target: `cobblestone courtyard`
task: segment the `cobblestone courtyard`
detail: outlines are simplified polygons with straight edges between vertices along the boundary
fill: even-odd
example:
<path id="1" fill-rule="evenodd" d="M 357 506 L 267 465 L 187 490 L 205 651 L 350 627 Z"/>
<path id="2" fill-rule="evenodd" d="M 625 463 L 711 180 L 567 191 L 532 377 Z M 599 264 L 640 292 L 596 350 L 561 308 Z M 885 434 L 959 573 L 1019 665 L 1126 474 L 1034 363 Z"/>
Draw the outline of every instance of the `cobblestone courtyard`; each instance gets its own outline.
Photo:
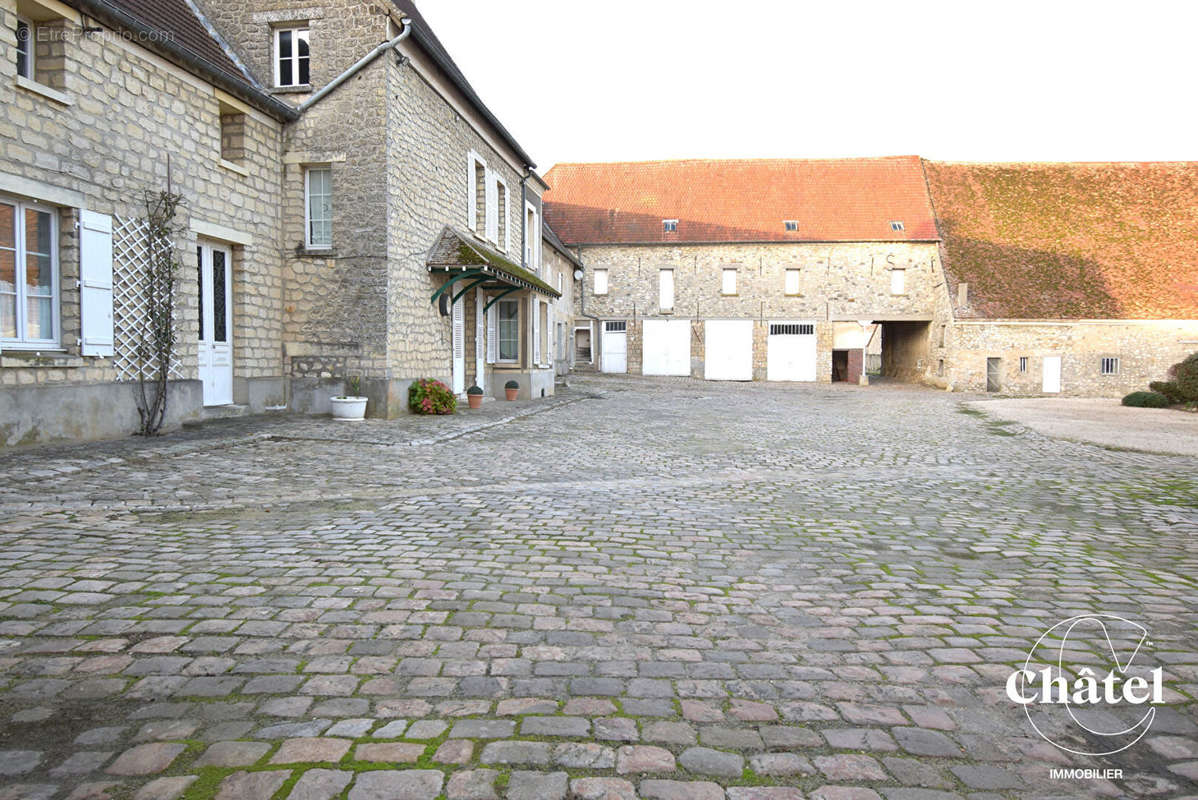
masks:
<path id="1" fill-rule="evenodd" d="M 777 386 L 591 378 L 509 422 L 502 402 L 477 415 L 348 425 L 287 417 L 230 422 L 165 438 L 0 453 L 0 798 L 295 800 L 561 799 L 738 800 L 1198 796 L 1198 484 L 1194 460 L 1063 442 L 963 411 L 963 396 L 899 387 Z M 1040 739 L 1004 692 L 1006 678 L 1043 630 L 1076 613 L 1117 613 L 1147 626 L 1153 646 L 1140 658 L 1165 667 L 1166 698 L 1146 739 L 1114 757 L 1073 757 Z M 1122 768 L 1121 779 L 1053 779 L 1051 767 Z"/>

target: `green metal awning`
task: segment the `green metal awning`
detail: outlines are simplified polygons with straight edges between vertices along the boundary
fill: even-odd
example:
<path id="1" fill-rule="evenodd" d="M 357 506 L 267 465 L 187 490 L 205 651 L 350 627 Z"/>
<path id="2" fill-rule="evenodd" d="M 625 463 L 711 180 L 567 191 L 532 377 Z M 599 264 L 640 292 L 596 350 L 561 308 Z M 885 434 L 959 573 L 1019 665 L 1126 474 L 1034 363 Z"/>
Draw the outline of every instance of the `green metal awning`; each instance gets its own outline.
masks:
<path id="1" fill-rule="evenodd" d="M 524 288 L 554 298 L 560 297 L 561 293 L 530 271 L 520 266 L 474 237 L 466 235 L 448 226 L 442 232 L 429 254 L 426 266 L 429 272 L 449 275 L 449 279 L 432 293 L 431 302 L 436 303 L 441 296 L 448 293 L 454 303 L 473 288 L 480 287 L 488 291 L 501 291 L 504 295 Z"/>

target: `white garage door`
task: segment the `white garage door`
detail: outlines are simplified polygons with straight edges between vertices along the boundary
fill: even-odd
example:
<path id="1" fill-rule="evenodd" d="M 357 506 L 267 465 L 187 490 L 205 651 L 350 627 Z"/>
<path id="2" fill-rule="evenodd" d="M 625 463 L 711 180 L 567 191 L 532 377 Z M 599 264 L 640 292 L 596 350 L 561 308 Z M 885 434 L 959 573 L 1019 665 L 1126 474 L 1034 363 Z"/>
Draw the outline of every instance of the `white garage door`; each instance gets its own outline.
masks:
<path id="1" fill-rule="evenodd" d="M 705 378 L 709 380 L 726 380 L 747 381 L 752 380 L 753 320 L 710 320 L 705 322 Z"/>
<path id="2" fill-rule="evenodd" d="M 627 373 L 626 321 L 608 321 L 603 324 L 601 351 L 601 372 L 608 373 Z"/>
<path id="3" fill-rule="evenodd" d="M 816 381 L 816 344 L 815 327 L 813 323 L 783 322 L 771 322 L 767 342 L 767 381 Z"/>
<path id="4" fill-rule="evenodd" d="M 691 356 L 691 324 L 689 320 L 672 320 L 646 319 L 643 323 L 643 375 L 689 376 Z"/>

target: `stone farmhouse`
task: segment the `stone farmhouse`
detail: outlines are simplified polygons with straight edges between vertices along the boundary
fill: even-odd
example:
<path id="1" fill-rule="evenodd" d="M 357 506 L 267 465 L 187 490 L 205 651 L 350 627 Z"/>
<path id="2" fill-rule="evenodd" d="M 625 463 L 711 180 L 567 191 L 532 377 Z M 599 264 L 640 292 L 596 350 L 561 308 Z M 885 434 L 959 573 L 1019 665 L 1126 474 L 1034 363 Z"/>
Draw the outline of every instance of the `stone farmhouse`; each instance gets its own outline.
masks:
<path id="1" fill-rule="evenodd" d="M 1198 168 L 1191 164 L 1047 165 L 955 165 L 907 157 L 821 161 L 713 161 L 560 165 L 542 180 L 532 159 L 479 97 L 411 0 L 270 0 L 0 0 L 0 402 L 0 445 L 124 435 L 138 426 L 133 388 L 146 366 L 137 349 L 146 323 L 146 195 L 170 189 L 184 198 L 175 241 L 181 259 L 168 427 L 210 416 L 275 410 L 320 413 L 354 384 L 369 398 L 368 416 L 405 414 L 408 386 L 419 377 L 440 378 L 461 394 L 473 383 L 494 397 L 513 379 L 526 400 L 552 395 L 556 380 L 574 368 L 730 380 L 867 382 L 873 359 L 887 376 L 950 388 L 1014 393 L 1115 394 L 1143 386 L 1198 343 Z"/>
<path id="2" fill-rule="evenodd" d="M 144 320 L 145 194 L 170 188 L 184 197 L 178 240 L 183 272 L 174 315 L 179 339 L 168 425 L 204 416 L 206 407 L 258 412 L 277 407 L 318 413 L 357 376 L 371 416 L 389 417 L 406 412 L 407 388 L 416 377 L 440 377 L 460 393 L 473 382 L 494 395 L 515 378 L 524 397 L 552 395 L 567 343 L 577 259 L 555 240 L 543 243 L 542 182 L 529 155 L 484 104 L 411 2 L 184 0 L 0 0 L 0 155 L 0 445 L 127 434 L 137 426 L 132 387 L 141 366 L 135 352 Z"/>
<path id="3" fill-rule="evenodd" d="M 1168 367 L 1198 348 L 1198 164 L 944 164 L 912 156 L 874 159 L 709 161 L 559 164 L 547 173 L 546 220 L 587 267 L 578 289 L 577 367 L 616 373 L 693 376 L 719 380 L 868 382 L 869 353 L 880 351 L 881 375 L 956 390 L 1055 395 L 1121 395 L 1163 378 Z"/>

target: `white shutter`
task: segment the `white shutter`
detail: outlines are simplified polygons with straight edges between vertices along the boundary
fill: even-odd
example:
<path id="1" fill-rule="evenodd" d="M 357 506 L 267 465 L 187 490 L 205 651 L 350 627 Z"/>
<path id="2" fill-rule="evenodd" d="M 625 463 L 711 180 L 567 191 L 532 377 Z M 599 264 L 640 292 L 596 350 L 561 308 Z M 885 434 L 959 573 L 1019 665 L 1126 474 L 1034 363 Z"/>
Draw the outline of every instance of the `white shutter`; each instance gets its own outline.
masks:
<path id="1" fill-rule="evenodd" d="M 477 212 L 476 161 L 472 154 L 467 157 L 467 197 L 468 201 L 467 214 L 467 222 L 466 226 L 467 230 L 476 230 Z"/>
<path id="2" fill-rule="evenodd" d="M 487 327 L 486 338 L 486 359 L 487 363 L 493 364 L 497 361 L 498 351 L 497 312 L 496 306 L 494 304 L 486 310 L 486 323 Z"/>
<path id="3" fill-rule="evenodd" d="M 504 197 L 504 206 L 506 213 L 506 220 L 500 220 L 499 224 L 505 226 L 506 230 L 504 239 L 505 243 L 505 252 L 511 253 L 513 249 L 513 231 L 511 222 L 512 214 L 511 215 L 510 193 L 508 188 L 505 184 L 503 187 Z"/>
<path id="4" fill-rule="evenodd" d="M 486 177 L 486 189 L 485 193 L 486 203 L 486 214 L 485 218 L 486 224 L 485 236 L 488 241 L 496 242 L 498 238 L 498 187 L 493 173 L 488 169 Z"/>
<path id="5" fill-rule="evenodd" d="M 534 297 L 531 304 L 533 320 L 532 328 L 533 344 L 533 353 L 532 360 L 535 365 L 541 364 L 540 303 L 539 299 Z"/>
<path id="6" fill-rule="evenodd" d="M 114 352 L 113 311 L 113 245 L 112 220 L 109 216 L 81 209 L 80 262 L 81 354 L 85 356 L 112 356 Z"/>

